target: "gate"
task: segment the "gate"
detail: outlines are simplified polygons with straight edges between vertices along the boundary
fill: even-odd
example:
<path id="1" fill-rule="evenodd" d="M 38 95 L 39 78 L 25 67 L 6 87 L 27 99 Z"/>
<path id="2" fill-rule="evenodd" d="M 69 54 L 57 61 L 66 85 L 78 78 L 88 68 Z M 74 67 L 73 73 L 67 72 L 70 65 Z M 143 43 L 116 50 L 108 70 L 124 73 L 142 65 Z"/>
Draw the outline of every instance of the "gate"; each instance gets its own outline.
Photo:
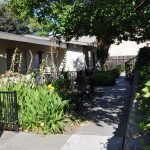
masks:
<path id="1" fill-rule="evenodd" d="M 2 129 L 3 130 L 13 130 L 18 131 L 18 115 L 17 100 L 17 93 L 15 92 L 0 92 L 0 126 Z"/>

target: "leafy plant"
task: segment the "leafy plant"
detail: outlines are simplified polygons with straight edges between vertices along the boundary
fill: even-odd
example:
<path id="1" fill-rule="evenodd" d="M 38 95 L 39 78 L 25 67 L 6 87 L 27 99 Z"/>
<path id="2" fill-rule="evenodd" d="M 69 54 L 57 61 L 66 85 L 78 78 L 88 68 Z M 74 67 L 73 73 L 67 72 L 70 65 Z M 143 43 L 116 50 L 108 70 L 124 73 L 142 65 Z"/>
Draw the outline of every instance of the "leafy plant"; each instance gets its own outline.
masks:
<path id="1" fill-rule="evenodd" d="M 53 81 L 52 84 L 55 88 L 57 92 L 60 92 L 58 93 L 63 94 L 64 92 L 65 91 L 69 89 L 71 84 L 71 81 L 69 80 L 69 76 L 67 71 L 64 71 L 63 68 L 60 74 L 58 79 Z"/>
<path id="2" fill-rule="evenodd" d="M 146 80 L 150 79 L 150 66 L 147 66 L 143 67 L 141 70 L 140 68 L 139 74 L 140 80 L 143 82 L 148 81 Z"/>
<path id="3" fill-rule="evenodd" d="M 116 82 L 115 75 L 111 74 L 110 71 L 96 71 L 93 76 L 95 83 L 96 86 L 111 86 L 115 85 Z"/>
<path id="4" fill-rule="evenodd" d="M 65 109 L 68 105 L 69 104 L 67 100 L 62 100 L 62 98 L 53 90 L 48 90 L 48 88 L 46 84 L 42 85 L 35 86 L 35 85 L 30 83 L 30 82 L 27 83 L 23 81 L 19 81 L 16 83 L 14 83 L 10 81 L 5 84 L 2 88 L 2 90 L 7 91 L 17 91 L 17 95 L 19 112 L 19 122 L 20 128 L 24 130 L 25 129 L 33 131 L 48 133 L 49 132 L 54 133 L 58 133 L 63 131 L 64 129 L 64 125 L 66 121 L 67 118 L 65 114 Z"/>
<path id="5" fill-rule="evenodd" d="M 146 81 L 145 87 L 140 91 L 142 92 L 138 93 L 138 97 L 137 97 L 139 104 L 138 102 L 139 106 L 138 109 L 145 114 L 143 118 L 138 124 L 138 125 L 144 132 L 149 133 L 150 133 L 150 79 L 147 83 Z"/>
<path id="6" fill-rule="evenodd" d="M 142 89 L 138 94 L 139 108 L 139 110 L 146 112 L 149 112 L 150 110 L 150 79 L 145 85 L 144 89 L 143 87 Z"/>
<path id="7" fill-rule="evenodd" d="M 111 70 L 110 71 L 111 75 L 112 74 L 117 78 L 119 78 L 120 74 L 120 73 L 119 69 L 115 68 Z"/>
<path id="8" fill-rule="evenodd" d="M 144 48 L 140 48 L 138 55 L 138 60 L 137 58 L 136 66 L 137 70 L 141 70 L 144 66 L 150 66 L 150 48 L 148 47 L 142 47 Z"/>
<path id="9" fill-rule="evenodd" d="M 30 33 L 30 30 L 27 24 L 28 23 L 21 20 L 14 15 L 13 15 L 11 10 L 7 8 L 8 7 L 4 4 L 0 3 L 0 31 L 12 33 L 17 34 L 26 34 Z"/>
<path id="10" fill-rule="evenodd" d="M 146 146 L 145 145 L 144 150 L 150 150 L 150 146 Z"/>
<path id="11" fill-rule="evenodd" d="M 138 123 L 139 128 L 141 129 L 143 134 L 145 135 L 149 135 L 150 133 L 150 58 L 150 49 L 148 47 L 144 47 L 139 50 L 138 58 L 136 64 L 136 68 L 139 74 L 139 84 L 140 84 L 139 88 L 139 93 L 137 93 L 137 99 L 138 111 L 140 111 L 141 112 L 143 117 L 142 118 Z M 144 146 L 144 150 L 149 150 L 150 148 L 150 147 L 146 146 L 145 148 Z M 145 139 L 142 140 L 145 141 Z M 141 144 L 144 145 L 144 144 L 145 143 Z"/>

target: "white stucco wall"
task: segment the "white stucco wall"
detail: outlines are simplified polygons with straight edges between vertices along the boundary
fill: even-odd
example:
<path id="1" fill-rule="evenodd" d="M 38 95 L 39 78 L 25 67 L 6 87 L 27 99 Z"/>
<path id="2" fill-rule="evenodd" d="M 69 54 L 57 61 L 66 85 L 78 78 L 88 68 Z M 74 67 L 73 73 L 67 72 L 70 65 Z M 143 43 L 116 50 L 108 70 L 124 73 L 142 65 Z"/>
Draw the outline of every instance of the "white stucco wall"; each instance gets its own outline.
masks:
<path id="1" fill-rule="evenodd" d="M 122 43 L 118 45 L 112 44 L 109 50 L 109 56 L 122 56 L 133 55 L 137 55 L 139 50 L 139 48 L 146 46 L 146 43 L 148 42 L 137 44 L 136 42 L 128 41 L 123 41 Z"/>
<path id="2" fill-rule="evenodd" d="M 75 45 L 69 45 L 68 49 L 66 51 L 65 58 L 64 56 L 65 62 L 65 70 L 68 71 L 77 71 L 85 69 L 86 64 L 85 63 L 85 56 L 83 52 L 83 46 Z M 64 61 L 62 61 L 60 68 L 60 69 L 63 68 L 64 65 L 63 64 Z"/>
<path id="3" fill-rule="evenodd" d="M 75 51 L 68 49 L 67 53 L 66 54 L 66 61 L 67 59 L 66 66 L 66 70 L 72 71 L 76 71 L 85 69 L 85 64 L 84 55 L 82 51 Z"/>

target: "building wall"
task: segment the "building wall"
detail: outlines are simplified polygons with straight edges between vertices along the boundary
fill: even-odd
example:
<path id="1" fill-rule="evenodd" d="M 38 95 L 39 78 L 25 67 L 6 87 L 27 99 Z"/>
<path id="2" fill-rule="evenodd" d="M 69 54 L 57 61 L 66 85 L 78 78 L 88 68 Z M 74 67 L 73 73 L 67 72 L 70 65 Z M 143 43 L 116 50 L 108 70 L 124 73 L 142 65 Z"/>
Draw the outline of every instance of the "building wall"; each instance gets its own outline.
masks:
<path id="1" fill-rule="evenodd" d="M 85 56 L 83 50 L 83 46 L 70 44 L 68 48 L 65 53 L 64 58 L 61 64 L 60 69 L 63 68 L 65 68 L 66 71 L 75 71 L 84 70 L 86 66 L 85 61 Z"/>
<path id="2" fill-rule="evenodd" d="M 58 71 L 61 67 L 62 69 L 61 65 L 64 60 L 64 58 L 66 54 L 66 50 L 61 48 L 56 47 L 58 48 L 56 48 L 52 47 L 52 51 L 51 52 L 51 48 L 50 46 L 49 51 L 44 51 L 46 52 L 42 54 L 42 58 L 44 61 L 44 65 L 46 68 L 46 70 L 44 71 L 49 72 L 53 72 Z"/>
<path id="3" fill-rule="evenodd" d="M 39 45 L 26 43 L 21 42 L 17 42 L 6 40 L 1 40 L 0 38 L 0 74 L 4 73 L 6 72 L 8 68 L 7 67 L 7 50 L 8 52 L 17 48 L 21 51 L 22 51 L 24 56 L 23 57 L 23 61 L 24 63 L 22 67 L 23 72 L 26 72 L 29 68 L 32 69 L 38 69 L 39 67 L 39 60 L 38 55 L 39 51 L 47 52 L 50 51 L 50 47 L 48 46 Z"/>
<path id="4" fill-rule="evenodd" d="M 87 68 L 93 68 L 95 65 L 94 66 L 93 62 L 96 61 L 96 48 L 94 48 L 89 46 L 77 45 L 69 44 L 68 49 L 67 49 L 65 54 L 64 55 L 64 59 L 61 64 L 60 68 L 64 68 L 62 67 L 65 66 L 65 70 L 70 71 L 74 71 L 85 70 Z M 95 53 L 94 58 L 93 57 L 93 53 Z M 67 63 L 64 63 L 65 62 Z"/>
<path id="5" fill-rule="evenodd" d="M 42 60 L 40 60 L 39 51 L 42 55 L 41 59 L 45 59 L 45 58 L 48 54 L 50 59 L 51 59 L 50 55 L 52 48 L 51 50 L 52 47 L 48 46 L 39 45 L 35 44 L 31 44 L 22 42 L 17 42 L 6 40 L 4 40 L 0 39 L 0 74 L 4 73 L 8 70 L 7 61 L 7 53 L 11 53 L 11 51 L 17 48 L 18 48 L 19 51 L 22 51 L 23 55 L 23 61 L 22 59 L 23 64 L 21 69 L 22 73 L 26 73 L 29 70 L 35 69 L 39 69 L 40 64 Z M 90 47 L 85 47 L 81 45 L 71 44 L 70 43 L 68 49 L 56 48 L 53 47 L 54 56 L 54 62 L 56 67 L 57 65 L 57 69 L 60 69 L 64 67 L 65 65 L 65 70 L 74 71 L 83 70 L 86 68 L 88 68 L 85 56 L 85 53 L 88 53 L 87 57 L 90 56 L 87 61 L 92 61 L 93 59 L 91 54 L 89 54 L 89 51 L 93 52 L 93 49 L 89 48 Z M 49 67 L 51 65 L 49 64 L 45 64 L 45 66 Z"/>

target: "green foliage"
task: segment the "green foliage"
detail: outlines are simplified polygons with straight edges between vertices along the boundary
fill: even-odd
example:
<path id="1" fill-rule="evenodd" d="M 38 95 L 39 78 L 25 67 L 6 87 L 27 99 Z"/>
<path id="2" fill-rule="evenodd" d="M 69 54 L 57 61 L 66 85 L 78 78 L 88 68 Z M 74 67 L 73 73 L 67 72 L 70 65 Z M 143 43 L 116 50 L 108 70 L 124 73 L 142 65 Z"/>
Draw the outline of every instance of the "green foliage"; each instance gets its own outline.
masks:
<path id="1" fill-rule="evenodd" d="M 51 29 L 52 24 L 50 20 L 49 22 L 48 20 L 44 22 L 40 22 L 42 23 L 38 22 L 38 19 L 35 17 L 31 18 L 29 20 L 29 26 L 32 32 L 33 33 L 34 33 L 40 36 L 49 36 L 49 32 Z"/>
<path id="2" fill-rule="evenodd" d="M 111 75 L 112 74 L 117 78 L 119 78 L 120 74 L 120 70 L 116 68 L 115 68 L 111 70 L 110 71 Z"/>
<path id="3" fill-rule="evenodd" d="M 145 145 L 144 150 L 150 150 L 150 146 L 146 146 Z"/>
<path id="4" fill-rule="evenodd" d="M 19 34 L 26 34 L 30 32 L 30 31 L 26 23 L 20 20 L 14 16 L 10 10 L 8 10 L 4 4 L 0 4 L 0 31 L 12 33 Z"/>
<path id="5" fill-rule="evenodd" d="M 17 91 L 18 104 L 19 110 L 19 122 L 20 128 L 24 130 L 25 129 L 33 131 L 48 133 L 49 132 L 54 133 L 58 133 L 63 131 L 65 122 L 66 122 L 65 109 L 68 105 L 68 101 L 66 100 L 62 100 L 62 98 L 53 90 L 49 91 L 47 85 L 43 85 L 35 86 L 35 84 L 31 84 L 30 82 L 18 81 L 16 84 L 10 81 L 2 87 L 2 90 L 7 91 Z"/>
<path id="6" fill-rule="evenodd" d="M 143 118 L 138 124 L 139 126 L 144 132 L 149 133 L 150 133 L 150 80 L 148 81 L 147 81 L 144 87 L 137 95 L 138 104 L 138 108 L 140 111 L 141 112 L 145 114 L 145 118 L 144 116 Z"/>
<path id="7" fill-rule="evenodd" d="M 66 94 L 65 93 L 63 93 L 69 89 L 71 85 L 71 81 L 69 80 L 69 76 L 67 71 L 63 71 L 65 70 L 63 68 L 60 74 L 58 79 L 53 81 L 52 84 L 56 89 L 57 91 L 58 92 L 62 95 Z"/>
<path id="8" fill-rule="evenodd" d="M 96 71 L 93 76 L 95 83 L 96 86 L 111 86 L 115 85 L 116 82 L 115 75 L 112 74 L 108 71 Z"/>
<path id="9" fill-rule="evenodd" d="M 144 135 L 149 135 L 150 131 L 150 58 L 150 49 L 147 47 L 142 47 L 139 52 L 138 57 L 136 64 L 136 68 L 139 74 L 139 80 L 140 88 L 138 93 L 137 94 L 137 100 L 138 108 L 139 112 L 143 114 L 143 117 L 138 123 L 139 128 L 141 129 Z M 144 150 L 149 149 L 149 147 L 145 147 Z"/>
<path id="10" fill-rule="evenodd" d="M 142 47 L 144 48 L 140 48 L 138 55 L 138 59 L 136 63 L 136 67 L 138 70 L 143 69 L 144 66 L 150 66 L 150 47 Z"/>
<path id="11" fill-rule="evenodd" d="M 100 62 L 100 64 L 103 71 L 104 69 L 104 65 L 109 55 L 108 53 L 109 47 L 110 46 L 102 45 L 98 47 L 97 50 L 97 57 Z"/>
<path id="12" fill-rule="evenodd" d="M 148 80 L 149 78 L 150 80 L 150 66 L 147 66 L 143 67 L 143 68 L 139 70 L 139 74 L 140 76 L 139 75 L 140 81 L 144 82 Z"/>
<path id="13" fill-rule="evenodd" d="M 150 29 L 150 11 L 149 7 L 150 2 L 147 0 L 142 1 L 138 0 L 133 0 L 129 1 L 125 0 L 120 0 L 116 1 L 112 0 L 105 0 L 101 1 L 97 0 L 69 0 L 53 0 L 49 1 L 45 0 L 37 0 L 39 1 L 31 0 L 9 0 L 8 3 L 9 8 L 20 18 L 27 21 L 30 16 L 32 18 L 36 16 L 38 18 L 38 22 L 42 24 L 40 25 L 47 23 L 51 25 L 51 27 L 47 26 L 44 27 L 46 31 L 52 31 L 55 33 L 61 33 L 68 41 L 73 37 L 79 37 L 85 35 L 91 35 L 91 36 L 95 35 L 99 41 L 101 38 L 105 43 L 109 45 L 115 42 L 115 38 L 119 41 L 124 40 L 136 40 L 141 41 L 149 39 L 150 32 L 149 27 Z"/>
<path id="14" fill-rule="evenodd" d="M 120 70 L 120 72 L 124 72 L 125 70 L 125 64 L 122 64 Z"/>
<path id="15" fill-rule="evenodd" d="M 150 80 L 148 81 L 147 81 L 144 87 L 143 89 L 142 87 L 142 89 L 138 94 L 139 108 L 138 106 L 139 110 L 140 110 L 146 113 L 149 112 L 150 112 Z"/>

